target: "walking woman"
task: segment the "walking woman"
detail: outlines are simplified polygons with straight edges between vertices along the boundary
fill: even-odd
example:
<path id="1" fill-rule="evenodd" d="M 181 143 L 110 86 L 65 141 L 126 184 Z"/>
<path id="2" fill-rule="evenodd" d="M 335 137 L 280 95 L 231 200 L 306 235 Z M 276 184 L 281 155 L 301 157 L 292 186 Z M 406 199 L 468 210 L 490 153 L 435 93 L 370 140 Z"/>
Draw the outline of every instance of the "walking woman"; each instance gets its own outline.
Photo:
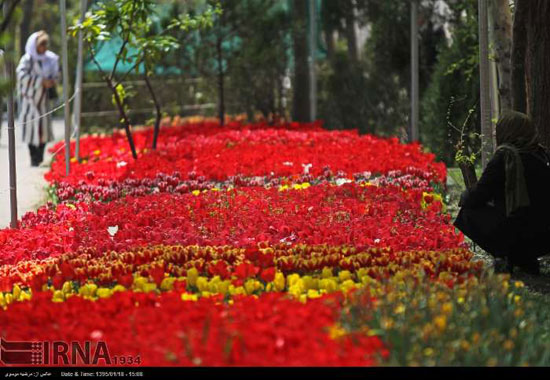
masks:
<path id="1" fill-rule="evenodd" d="M 454 225 L 487 252 L 498 258 L 506 259 L 510 273 L 516 266 L 528 274 L 538 274 L 540 270 L 538 258 L 550 253 L 550 198 L 548 191 L 550 187 L 550 152 L 539 143 L 539 136 L 536 127 L 527 115 L 516 112 L 511 112 L 503 117 L 496 125 L 496 141 L 498 146 L 494 155 L 488 164 L 476 186 L 462 194 L 460 205 L 462 207 Z"/>
<path id="2" fill-rule="evenodd" d="M 25 53 L 22 57 L 16 70 L 19 101 L 19 117 L 18 122 L 22 129 L 22 139 L 29 147 L 32 166 L 39 166 L 43 160 L 45 144 L 53 140 L 53 135 L 50 115 L 44 116 L 49 108 L 50 93 L 54 91 L 54 87 L 59 74 L 59 57 L 54 53 L 48 50 L 49 36 L 44 30 L 32 34 L 26 42 Z"/>

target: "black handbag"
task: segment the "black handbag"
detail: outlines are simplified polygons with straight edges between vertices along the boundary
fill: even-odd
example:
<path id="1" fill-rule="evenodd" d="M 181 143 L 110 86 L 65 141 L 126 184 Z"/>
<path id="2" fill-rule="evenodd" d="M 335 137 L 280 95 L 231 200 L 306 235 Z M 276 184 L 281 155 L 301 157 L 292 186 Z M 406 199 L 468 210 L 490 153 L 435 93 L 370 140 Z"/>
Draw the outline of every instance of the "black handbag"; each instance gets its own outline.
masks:
<path id="1" fill-rule="evenodd" d="M 57 99 L 59 97 L 57 91 L 56 87 L 54 86 L 48 89 L 48 97 L 50 100 Z"/>

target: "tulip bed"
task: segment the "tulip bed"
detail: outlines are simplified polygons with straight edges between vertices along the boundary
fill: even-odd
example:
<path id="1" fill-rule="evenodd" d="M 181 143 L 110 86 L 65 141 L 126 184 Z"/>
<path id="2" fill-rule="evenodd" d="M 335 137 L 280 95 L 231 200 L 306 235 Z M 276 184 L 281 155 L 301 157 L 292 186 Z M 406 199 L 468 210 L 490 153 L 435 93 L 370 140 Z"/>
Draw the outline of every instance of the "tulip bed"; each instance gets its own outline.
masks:
<path id="1" fill-rule="evenodd" d="M 473 261 L 461 235 L 452 227 L 439 191 L 443 190 L 447 170 L 417 144 L 403 145 L 395 139 L 382 139 L 350 132 L 324 131 L 318 123 L 269 125 L 232 123 L 224 128 L 208 121 L 164 127 L 158 151 L 147 150 L 153 135 L 150 128 L 134 132 L 139 159 L 133 162 L 123 135 L 91 136 L 82 139 L 82 163 L 72 159 L 70 177 L 64 177 L 64 155 L 57 155 L 47 176 L 53 201 L 22 218 L 19 230 L 0 230 L 0 322 L 2 337 L 9 340 L 48 340 L 106 342 L 112 355 L 119 355 L 118 365 L 319 365 L 444 364 L 540 364 L 548 360 L 532 339 L 537 333 L 521 299 L 522 286 L 504 277 L 486 276 L 481 263 Z M 485 333 L 494 319 L 499 330 L 491 336 Z M 488 357 L 487 347 L 502 353 Z"/>

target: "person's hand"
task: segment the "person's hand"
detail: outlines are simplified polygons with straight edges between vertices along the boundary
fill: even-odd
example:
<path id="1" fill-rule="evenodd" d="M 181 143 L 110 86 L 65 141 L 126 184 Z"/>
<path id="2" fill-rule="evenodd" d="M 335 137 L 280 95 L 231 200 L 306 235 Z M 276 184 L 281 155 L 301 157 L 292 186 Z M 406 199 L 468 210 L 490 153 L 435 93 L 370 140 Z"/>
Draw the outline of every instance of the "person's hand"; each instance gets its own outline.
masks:
<path id="1" fill-rule="evenodd" d="M 43 87 L 48 88 L 48 89 L 54 86 L 55 85 L 55 81 L 51 79 L 43 79 L 42 83 Z"/>

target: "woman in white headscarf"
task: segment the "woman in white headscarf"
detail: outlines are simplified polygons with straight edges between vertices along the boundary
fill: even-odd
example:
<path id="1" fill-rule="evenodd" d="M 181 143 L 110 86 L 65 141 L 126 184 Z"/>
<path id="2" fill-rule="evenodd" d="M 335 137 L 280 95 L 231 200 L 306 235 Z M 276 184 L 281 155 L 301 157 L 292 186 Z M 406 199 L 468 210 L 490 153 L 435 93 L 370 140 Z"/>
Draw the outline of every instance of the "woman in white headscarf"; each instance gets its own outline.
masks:
<path id="1" fill-rule="evenodd" d="M 49 89 L 53 88 L 59 75 L 59 57 L 54 53 L 48 50 L 49 36 L 44 30 L 32 34 L 28 39 L 26 44 L 25 53 L 22 57 L 16 70 L 19 100 L 19 117 L 18 122 L 21 127 L 23 141 L 29 145 L 32 166 L 39 166 L 43 159 L 45 144 L 53 140 L 53 135 L 50 115 L 42 116 L 48 112 L 49 94 Z"/>

